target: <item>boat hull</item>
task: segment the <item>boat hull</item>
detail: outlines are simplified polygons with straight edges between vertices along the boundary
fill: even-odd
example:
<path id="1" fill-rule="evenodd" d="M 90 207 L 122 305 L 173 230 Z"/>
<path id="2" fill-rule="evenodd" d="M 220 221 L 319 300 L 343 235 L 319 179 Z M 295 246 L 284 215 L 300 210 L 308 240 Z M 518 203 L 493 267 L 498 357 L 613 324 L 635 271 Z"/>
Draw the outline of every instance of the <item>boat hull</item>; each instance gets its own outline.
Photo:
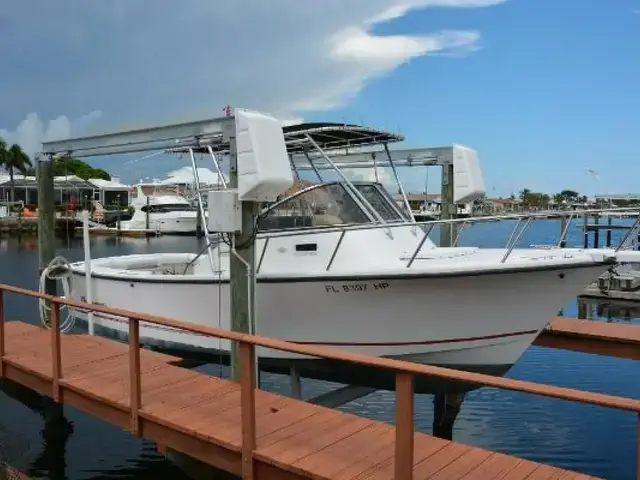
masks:
<path id="1" fill-rule="evenodd" d="M 256 291 L 256 334 L 297 342 L 472 371 L 502 375 L 516 362 L 558 310 L 578 295 L 584 286 L 605 271 L 608 266 L 595 264 L 523 271 L 460 275 L 445 277 L 380 278 L 376 280 L 334 279 L 330 281 L 310 278 L 287 281 L 280 279 L 259 279 Z M 180 281 L 155 281 L 151 276 L 137 280 L 93 276 L 92 281 L 93 301 L 109 306 L 170 317 L 198 324 L 229 329 L 229 284 L 212 279 L 189 282 L 187 276 L 180 276 Z M 394 389 L 393 374 L 352 365 L 334 363 L 298 355 L 259 348 L 257 354 L 264 369 L 285 372 L 294 365 L 305 376 L 384 389 Z M 152 325 L 142 325 L 140 334 L 143 344 L 189 356 L 202 356 L 225 362 L 230 342 Z M 96 333 L 125 339 L 128 330 L 127 319 L 93 314 Z M 419 378 L 416 383 L 417 392 L 437 392 L 444 385 L 429 378 Z M 74 273 L 71 297 L 84 300 L 85 275 Z M 447 391 L 474 388 L 470 386 L 445 384 Z M 78 311 L 80 320 L 86 319 L 86 313 Z"/>
<path id="2" fill-rule="evenodd" d="M 150 214 L 149 223 L 149 228 L 163 234 L 167 234 L 186 235 L 195 234 L 197 230 L 197 215 L 184 215 L 180 216 L 163 214 Z M 121 222 L 121 229 L 130 229 L 134 230 L 146 228 L 146 220 L 133 219 L 126 222 Z"/>

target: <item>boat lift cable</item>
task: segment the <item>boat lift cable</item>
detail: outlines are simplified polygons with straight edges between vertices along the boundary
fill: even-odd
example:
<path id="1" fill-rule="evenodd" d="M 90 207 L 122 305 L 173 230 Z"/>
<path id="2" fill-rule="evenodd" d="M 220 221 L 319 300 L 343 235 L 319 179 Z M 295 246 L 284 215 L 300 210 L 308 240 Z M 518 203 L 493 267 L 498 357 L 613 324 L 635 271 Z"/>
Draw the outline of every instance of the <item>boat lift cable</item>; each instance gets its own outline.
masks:
<path id="1" fill-rule="evenodd" d="M 56 256 L 41 273 L 39 283 L 39 292 L 43 294 L 47 293 L 46 285 L 48 280 L 52 280 L 61 281 L 64 298 L 70 298 L 72 290 L 70 262 L 64 257 L 60 256 Z M 60 313 L 65 312 L 61 317 L 59 327 L 61 333 L 69 333 L 74 329 L 76 320 L 76 313 L 74 309 L 65 305 L 60 305 Z M 51 307 L 47 304 L 47 300 L 41 298 L 39 301 L 39 311 L 41 322 L 45 328 L 51 329 L 50 319 Z"/>

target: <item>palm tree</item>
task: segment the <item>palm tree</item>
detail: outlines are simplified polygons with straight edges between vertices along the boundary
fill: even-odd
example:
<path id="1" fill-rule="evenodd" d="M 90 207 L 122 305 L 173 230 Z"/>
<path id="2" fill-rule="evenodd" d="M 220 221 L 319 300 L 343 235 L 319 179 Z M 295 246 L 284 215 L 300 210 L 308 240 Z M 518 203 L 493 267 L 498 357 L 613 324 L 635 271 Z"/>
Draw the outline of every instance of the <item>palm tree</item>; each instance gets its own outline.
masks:
<path id="1" fill-rule="evenodd" d="M 19 145 L 13 144 L 7 151 L 5 142 L 0 141 L 0 166 L 9 172 L 10 180 L 10 196 L 11 202 L 15 202 L 15 184 L 14 175 L 16 171 L 25 174 L 32 165 L 30 158 L 22 149 Z"/>

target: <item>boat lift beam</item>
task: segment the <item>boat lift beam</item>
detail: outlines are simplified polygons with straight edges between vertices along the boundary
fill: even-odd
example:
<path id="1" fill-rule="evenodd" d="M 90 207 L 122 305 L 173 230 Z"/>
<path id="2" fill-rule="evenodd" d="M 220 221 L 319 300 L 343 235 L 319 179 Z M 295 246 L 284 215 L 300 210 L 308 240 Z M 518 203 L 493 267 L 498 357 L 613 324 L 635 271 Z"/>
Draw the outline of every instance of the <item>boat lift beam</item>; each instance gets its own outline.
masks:
<path id="1" fill-rule="evenodd" d="M 223 145 L 235 127 L 234 116 L 223 117 L 161 126 L 142 128 L 67 139 L 43 142 L 42 147 L 42 153 L 47 156 L 65 155 L 72 154 L 76 157 L 86 157 L 143 152 L 157 150 L 165 150 L 178 147 L 195 147 L 205 144 L 218 144 Z"/>
<path id="2" fill-rule="evenodd" d="M 455 146 L 408 149 L 389 150 L 388 156 L 385 150 L 379 150 L 363 152 L 332 152 L 331 156 L 336 167 L 349 169 L 356 168 L 379 168 L 395 166 L 400 167 L 427 166 L 448 165 L 453 163 L 453 154 Z M 293 160 L 298 170 L 311 170 L 308 159 L 304 156 L 294 155 Z M 333 167 L 321 157 L 312 158 L 315 168 L 319 170 L 333 169 Z"/>

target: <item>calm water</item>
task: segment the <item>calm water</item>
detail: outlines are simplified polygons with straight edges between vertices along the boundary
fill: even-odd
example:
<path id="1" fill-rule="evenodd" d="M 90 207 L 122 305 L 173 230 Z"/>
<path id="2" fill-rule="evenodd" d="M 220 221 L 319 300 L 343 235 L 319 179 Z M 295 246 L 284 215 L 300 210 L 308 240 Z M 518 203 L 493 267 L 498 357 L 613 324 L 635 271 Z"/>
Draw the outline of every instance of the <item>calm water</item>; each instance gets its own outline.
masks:
<path id="1" fill-rule="evenodd" d="M 634 479 L 635 420 L 632 414 L 511 392 L 483 388 L 467 395 L 454 429 L 454 438 L 462 442 L 611 479 Z M 153 445 L 71 408 L 64 410 L 73 430 L 66 440 L 60 436 L 46 443 L 43 439 L 43 421 L 40 415 L 23 404 L 28 400 L 0 392 L 0 457 L 38 477 L 57 479 L 106 479 L 185 478 L 177 468 L 156 453 Z M 640 362 L 622 360 L 533 347 L 510 372 L 509 377 L 636 398 L 640 398 Z M 0 281 L 32 288 L 37 288 L 38 257 L 36 241 L 0 239 Z M 197 239 L 165 237 L 151 240 L 92 238 L 92 256 L 118 255 L 132 253 L 183 251 L 200 251 Z M 394 421 L 393 393 L 379 392 L 348 405 L 343 409 L 385 421 Z M 493 246 L 507 239 L 513 226 L 495 223 L 466 229 L 461 236 L 461 245 Z M 636 305 L 596 305 L 591 302 L 590 315 L 607 317 L 612 321 L 637 322 Z M 6 317 L 38 321 L 35 301 L 12 296 L 7 299 Z M 558 222 L 537 223 L 521 241 L 521 245 L 550 243 L 558 232 Z M 416 399 L 417 427 L 430 433 L 432 421 L 432 397 L 420 396 Z M 81 242 L 60 241 L 58 253 L 72 260 L 81 260 L 83 256 Z M 263 379 L 266 388 L 285 393 L 289 390 L 287 378 L 268 374 Z M 305 396 L 314 396 L 330 389 L 330 384 L 307 382 L 302 385 Z M 568 245 L 582 245 L 582 235 L 579 230 L 572 229 Z M 566 316 L 577 316 L 577 302 L 571 301 L 563 310 Z M 220 366 L 206 368 L 225 375 Z M 621 233 L 614 232 L 614 240 Z"/>

